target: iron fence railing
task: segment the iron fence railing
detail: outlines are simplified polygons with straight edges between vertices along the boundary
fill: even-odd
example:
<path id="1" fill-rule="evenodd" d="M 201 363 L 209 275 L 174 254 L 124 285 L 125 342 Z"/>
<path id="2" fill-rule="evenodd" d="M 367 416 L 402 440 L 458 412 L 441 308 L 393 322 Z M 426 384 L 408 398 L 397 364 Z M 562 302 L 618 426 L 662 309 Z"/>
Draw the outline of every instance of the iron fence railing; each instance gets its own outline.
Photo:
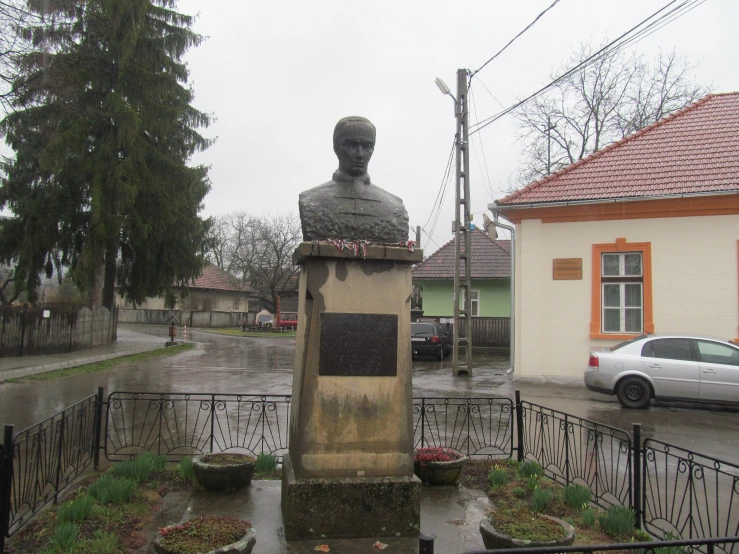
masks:
<path id="1" fill-rule="evenodd" d="M 643 515 L 645 529 L 656 536 L 670 535 L 687 539 L 709 536 L 739 536 L 739 466 L 653 439 L 648 439 L 644 441 L 643 472 Z"/>
<path id="2" fill-rule="evenodd" d="M 105 441 L 105 457 L 111 461 L 121 461 L 146 451 L 167 455 L 174 462 L 183 456 L 214 452 L 236 451 L 253 454 L 268 453 L 280 457 L 287 452 L 291 395 L 255 395 L 176 393 L 114 392 L 108 396 Z"/>
<path id="3" fill-rule="evenodd" d="M 626 431 L 527 402 L 521 402 L 520 435 L 521 459 L 534 461 L 541 465 L 547 476 L 564 485 L 575 484 L 585 485 L 592 491 L 594 504 L 607 509 L 611 505 L 634 505 L 632 490 L 632 444 L 630 435 Z"/>
<path id="4" fill-rule="evenodd" d="M 482 456 L 494 458 L 511 458 L 513 450 L 513 404 L 510 399 L 493 397 L 463 398 L 427 397 L 413 399 L 414 424 L 414 447 L 445 447 L 452 448 L 471 456 Z"/>
<path id="5" fill-rule="evenodd" d="M 739 537 L 733 535 L 719 537 L 688 540 L 678 540 L 608 544 L 520 548 L 514 550 L 516 554 L 593 554 L 601 552 L 634 552 L 640 554 L 663 554 L 674 553 L 691 554 L 696 551 L 703 552 L 707 554 L 734 554 L 739 551 Z M 512 550 L 477 550 L 465 552 L 464 554 L 489 554 L 493 553 L 502 554 L 509 554 Z"/>
<path id="6" fill-rule="evenodd" d="M 46 505 L 57 500 L 59 494 L 83 471 L 95 461 L 98 395 L 92 395 L 40 422 L 14 435 L 11 426 L 6 426 L 3 445 L 2 478 L 2 498 L 0 509 L 0 526 L 7 537 L 11 536 Z"/>

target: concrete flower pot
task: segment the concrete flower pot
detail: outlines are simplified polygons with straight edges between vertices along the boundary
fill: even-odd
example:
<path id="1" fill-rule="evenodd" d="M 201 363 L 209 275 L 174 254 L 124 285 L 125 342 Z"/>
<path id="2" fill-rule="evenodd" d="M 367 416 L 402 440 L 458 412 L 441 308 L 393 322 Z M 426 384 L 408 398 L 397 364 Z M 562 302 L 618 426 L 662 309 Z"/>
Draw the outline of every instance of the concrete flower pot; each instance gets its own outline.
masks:
<path id="1" fill-rule="evenodd" d="M 513 538 L 500 532 L 495 529 L 488 518 L 483 518 L 480 524 L 480 530 L 484 544 L 486 549 L 502 549 L 525 548 L 556 546 L 565 546 L 573 544 L 575 537 L 575 530 L 573 526 L 564 521 L 554 517 L 541 514 L 541 516 L 550 520 L 560 525 L 563 529 L 565 537 L 560 540 L 545 541 L 525 540 Z"/>
<path id="2" fill-rule="evenodd" d="M 256 542 L 256 532 L 254 528 L 250 527 L 242 538 L 237 541 L 209 551 L 202 554 L 250 554 Z M 178 523 L 166 527 L 160 530 L 153 543 L 154 549 L 157 554 L 174 554 L 174 551 L 169 549 L 161 543 L 165 533 L 178 528 L 183 523 Z"/>
<path id="3" fill-rule="evenodd" d="M 205 489 L 212 491 L 222 491 L 239 489 L 249 485 L 255 469 L 256 459 L 251 456 L 240 454 L 230 454 L 221 453 L 217 454 L 210 454 L 194 457 L 192 461 L 194 473 L 197 480 Z"/>
<path id="4" fill-rule="evenodd" d="M 433 486 L 458 486 L 461 478 L 464 466 L 470 458 L 467 456 L 461 456 L 460 458 L 449 461 L 414 461 L 414 474 L 423 482 Z"/>

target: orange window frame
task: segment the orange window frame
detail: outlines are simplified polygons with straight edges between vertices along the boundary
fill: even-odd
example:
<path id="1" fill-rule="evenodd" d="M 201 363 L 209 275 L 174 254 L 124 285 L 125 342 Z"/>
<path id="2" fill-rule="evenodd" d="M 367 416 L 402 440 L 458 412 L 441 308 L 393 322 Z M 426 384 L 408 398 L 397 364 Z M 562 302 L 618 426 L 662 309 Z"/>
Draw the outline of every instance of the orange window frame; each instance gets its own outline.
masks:
<path id="1" fill-rule="evenodd" d="M 627 340 L 639 334 L 602 333 L 602 300 L 601 296 L 602 270 L 602 254 L 607 253 L 632 252 L 638 252 L 642 253 L 643 275 L 643 331 L 647 333 L 654 333 L 652 285 L 652 272 L 651 243 L 647 242 L 641 243 L 628 243 L 625 238 L 618 238 L 614 244 L 593 244 L 592 249 L 592 295 L 590 333 L 590 339 Z"/>

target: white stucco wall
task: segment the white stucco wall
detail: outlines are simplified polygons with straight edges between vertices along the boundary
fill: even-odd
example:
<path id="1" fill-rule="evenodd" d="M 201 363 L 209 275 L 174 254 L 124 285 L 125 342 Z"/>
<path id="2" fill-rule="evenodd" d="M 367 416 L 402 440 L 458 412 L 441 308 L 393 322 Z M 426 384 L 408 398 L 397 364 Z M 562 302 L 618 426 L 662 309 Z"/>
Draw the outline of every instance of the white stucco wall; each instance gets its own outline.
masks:
<path id="1" fill-rule="evenodd" d="M 516 375 L 520 377 L 547 376 L 581 377 L 588 361 L 588 352 L 591 346 L 609 346 L 621 340 L 590 340 L 592 277 L 592 245 L 615 243 L 617 238 L 626 238 L 627 242 L 651 242 L 653 301 L 655 332 L 681 332 L 716 335 L 728 339 L 736 339 L 739 316 L 737 244 L 739 237 L 739 215 L 722 216 L 678 217 L 608 221 L 541 224 L 541 220 L 524 220 L 516 226 Z M 552 260 L 556 258 L 582 258 L 582 280 L 554 281 L 552 277 Z"/>

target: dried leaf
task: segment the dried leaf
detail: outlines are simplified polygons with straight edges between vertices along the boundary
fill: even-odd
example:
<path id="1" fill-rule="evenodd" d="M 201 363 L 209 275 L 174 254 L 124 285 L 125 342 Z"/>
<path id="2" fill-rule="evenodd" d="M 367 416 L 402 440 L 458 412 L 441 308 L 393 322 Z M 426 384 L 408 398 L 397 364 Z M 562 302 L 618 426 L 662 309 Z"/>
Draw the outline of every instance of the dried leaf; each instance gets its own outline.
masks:
<path id="1" fill-rule="evenodd" d="M 316 551 L 329 552 L 330 550 L 329 546 L 325 544 L 317 546 L 313 549 Z"/>
<path id="2" fill-rule="evenodd" d="M 379 541 L 376 541 L 373 546 L 378 549 L 383 550 L 387 548 L 388 546 L 388 544 L 383 543 Z"/>

